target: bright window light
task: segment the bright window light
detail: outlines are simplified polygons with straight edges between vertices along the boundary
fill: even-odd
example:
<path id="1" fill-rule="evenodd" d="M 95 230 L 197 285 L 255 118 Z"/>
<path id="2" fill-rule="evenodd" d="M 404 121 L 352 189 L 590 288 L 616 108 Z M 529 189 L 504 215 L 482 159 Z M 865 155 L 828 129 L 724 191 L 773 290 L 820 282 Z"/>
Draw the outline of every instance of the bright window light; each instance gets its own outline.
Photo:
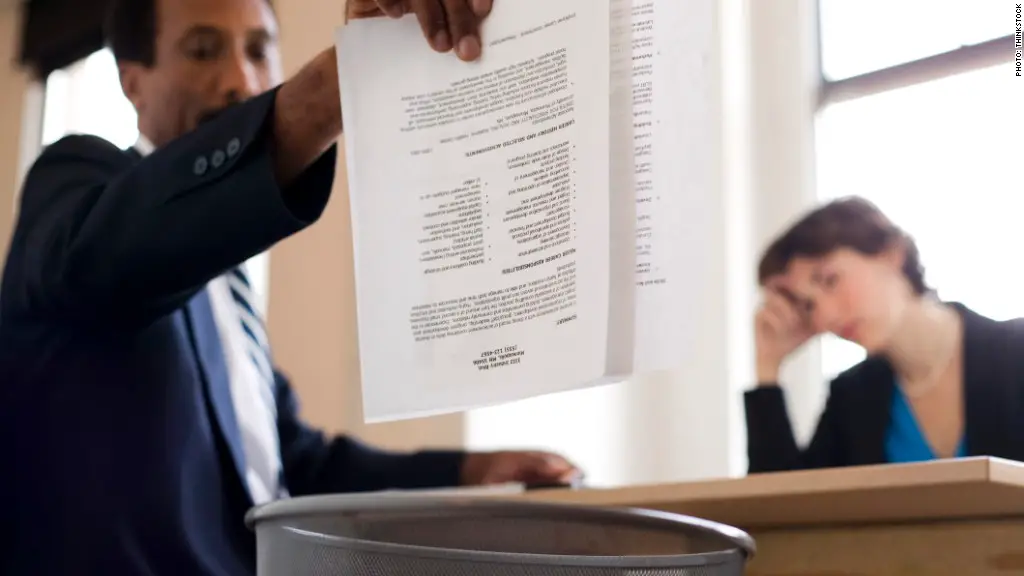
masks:
<path id="1" fill-rule="evenodd" d="M 43 127 L 43 146 L 48 145 L 67 134 L 75 133 L 98 135 L 123 148 L 133 145 L 138 138 L 137 117 L 134 109 L 121 90 L 117 68 L 111 52 L 105 49 L 96 52 L 66 69 L 56 71 L 47 78 Z"/>
<path id="2" fill-rule="evenodd" d="M 832 105 L 822 111 L 817 123 L 818 187 L 822 200 L 853 194 L 872 200 L 919 244 L 927 281 L 943 299 L 958 301 L 980 313 L 1000 320 L 1024 315 L 1024 266 L 1018 265 L 1024 238 L 1020 220 L 1024 210 L 1024 191 L 1013 172 L 1020 164 L 1020 134 L 1024 132 L 1024 117 L 1009 112 L 1019 107 L 1020 91 L 1013 90 L 1016 79 L 1003 65 Z M 827 338 L 823 348 L 823 370 L 830 376 L 863 358 L 863 350 L 834 338 Z"/>
<path id="3" fill-rule="evenodd" d="M 888 67 L 1012 34 L 1014 3 L 998 0 L 819 0 L 819 11 L 823 74 L 829 79 L 836 80 Z"/>

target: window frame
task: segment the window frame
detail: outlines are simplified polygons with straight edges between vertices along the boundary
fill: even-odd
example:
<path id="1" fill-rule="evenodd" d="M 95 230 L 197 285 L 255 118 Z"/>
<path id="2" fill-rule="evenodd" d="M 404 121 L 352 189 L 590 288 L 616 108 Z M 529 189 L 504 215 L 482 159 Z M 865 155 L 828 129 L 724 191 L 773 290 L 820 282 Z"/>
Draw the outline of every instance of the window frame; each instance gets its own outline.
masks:
<path id="1" fill-rule="evenodd" d="M 822 15 L 822 0 L 815 0 L 814 5 L 816 59 L 820 81 L 816 113 L 820 113 L 827 106 L 852 99 L 861 98 L 995 65 L 1013 62 L 1015 37 L 1012 31 L 1005 35 L 974 44 L 965 44 L 958 48 L 933 55 L 871 70 L 867 72 L 839 79 L 831 79 L 826 74 L 823 60 Z"/>
<path id="2" fill-rule="evenodd" d="M 899 89 L 1013 61 L 1013 35 L 1007 35 L 976 44 L 966 45 L 953 50 L 837 80 L 828 79 L 821 68 L 821 87 L 818 104 L 819 112 L 829 105 Z M 821 48 L 820 25 L 818 39 L 819 61 Z"/>
<path id="3" fill-rule="evenodd" d="M 815 4 L 815 38 L 819 80 L 816 108 L 812 119 L 816 124 L 819 117 L 830 106 L 841 103 L 873 96 L 994 66 L 1014 62 L 1014 33 L 917 59 L 898 63 L 840 79 L 831 79 L 826 74 L 823 62 L 822 11 L 821 0 L 816 0 Z M 833 355 L 839 357 L 851 355 L 853 344 L 830 336 L 818 342 L 821 358 L 821 372 L 826 379 L 835 377 L 826 358 Z M 814 194 L 817 199 L 822 199 L 821 191 L 816 189 Z M 818 159 L 813 164 L 818 167 Z"/>

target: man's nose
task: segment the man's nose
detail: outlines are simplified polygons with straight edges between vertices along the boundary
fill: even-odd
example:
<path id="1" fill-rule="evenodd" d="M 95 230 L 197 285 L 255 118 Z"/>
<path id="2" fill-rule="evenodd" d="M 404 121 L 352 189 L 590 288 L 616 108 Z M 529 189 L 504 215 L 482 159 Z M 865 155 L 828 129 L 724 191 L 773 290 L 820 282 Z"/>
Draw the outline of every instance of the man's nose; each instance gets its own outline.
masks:
<path id="1" fill-rule="evenodd" d="M 244 55 L 236 55 L 227 60 L 221 79 L 221 92 L 227 104 L 232 104 L 244 101 L 258 94 L 260 89 L 257 70 L 253 63 Z"/>

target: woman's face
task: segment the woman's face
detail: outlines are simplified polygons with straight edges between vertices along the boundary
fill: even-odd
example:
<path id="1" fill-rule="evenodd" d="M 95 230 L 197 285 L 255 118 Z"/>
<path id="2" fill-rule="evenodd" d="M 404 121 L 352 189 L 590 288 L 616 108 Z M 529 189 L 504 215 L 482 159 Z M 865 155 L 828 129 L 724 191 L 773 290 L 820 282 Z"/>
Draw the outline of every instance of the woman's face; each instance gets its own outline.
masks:
<path id="1" fill-rule="evenodd" d="M 878 352 L 887 345 L 912 296 L 912 288 L 902 272 L 903 251 L 894 249 L 875 256 L 870 256 L 842 247 L 823 257 L 793 259 L 785 273 L 771 283 L 790 300 L 818 334 L 828 332 L 862 346 L 870 353 Z"/>

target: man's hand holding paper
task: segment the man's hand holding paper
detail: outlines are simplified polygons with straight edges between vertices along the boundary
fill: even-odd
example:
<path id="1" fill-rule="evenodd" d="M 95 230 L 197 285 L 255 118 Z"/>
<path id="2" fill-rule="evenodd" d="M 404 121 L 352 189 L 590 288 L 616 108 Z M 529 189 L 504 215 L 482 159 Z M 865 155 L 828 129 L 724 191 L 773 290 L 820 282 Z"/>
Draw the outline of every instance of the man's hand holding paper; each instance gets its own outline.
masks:
<path id="1" fill-rule="evenodd" d="M 435 50 L 446 52 L 453 49 L 459 58 L 468 61 L 477 59 L 482 51 L 479 33 L 479 22 L 490 13 L 493 0 L 348 0 L 346 8 L 346 19 L 387 16 L 399 18 L 408 14 L 415 14 L 425 37 Z"/>
<path id="2" fill-rule="evenodd" d="M 691 329 L 696 311 L 680 296 L 694 270 L 711 266 L 704 251 L 679 249 L 703 237 L 705 223 L 691 215 L 711 210 L 703 199 L 716 178 L 705 141 L 714 131 L 714 78 L 707 72 L 714 42 L 709 31 L 716 15 L 712 4 L 656 0 L 521 0 L 493 3 L 478 28 L 486 53 L 468 63 L 422 46 L 422 33 L 430 40 L 442 29 L 438 7 L 445 8 L 449 35 L 463 29 L 451 19 L 474 5 L 467 1 L 365 3 L 366 13 L 417 14 L 394 22 L 352 21 L 337 32 L 337 51 L 352 222 L 364 413 L 367 422 L 458 411 L 623 380 L 633 376 L 682 368 L 679 347 L 700 349 L 702 336 Z"/>
<path id="3" fill-rule="evenodd" d="M 343 123 L 338 104 L 340 100 L 336 50 L 332 48 L 321 52 L 291 79 L 283 84 L 276 100 L 273 132 L 275 143 L 275 171 L 278 183 L 290 189 L 292 181 L 333 145 L 343 130 Z M 428 42 L 435 50 L 446 52 L 454 48 L 460 59 L 468 61 L 478 59 L 481 53 L 479 34 L 480 21 L 492 10 L 494 0 L 346 0 L 345 20 L 366 19 L 387 15 L 397 18 L 410 14 L 415 15 Z M 305 204 L 306 198 L 289 198 L 290 203 Z"/>

